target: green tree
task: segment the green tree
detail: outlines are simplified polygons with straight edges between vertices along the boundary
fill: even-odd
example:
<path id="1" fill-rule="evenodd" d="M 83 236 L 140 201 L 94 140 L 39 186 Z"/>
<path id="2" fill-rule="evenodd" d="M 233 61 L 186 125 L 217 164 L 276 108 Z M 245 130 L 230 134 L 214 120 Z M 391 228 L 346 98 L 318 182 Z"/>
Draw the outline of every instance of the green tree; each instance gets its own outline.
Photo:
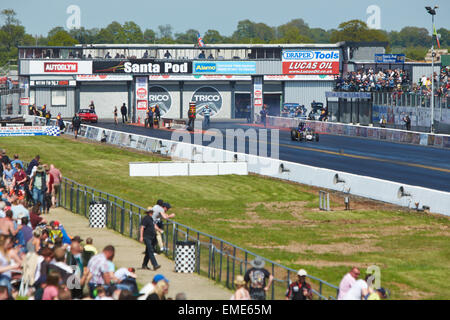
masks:
<path id="1" fill-rule="evenodd" d="M 224 39 L 224 37 L 216 30 L 214 30 L 210 29 L 206 31 L 203 38 L 205 43 L 206 44 L 210 44 L 223 43 Z"/>
<path id="2" fill-rule="evenodd" d="M 388 42 L 388 38 L 386 33 L 379 30 L 369 29 L 366 23 L 360 20 L 350 20 L 342 23 L 338 26 L 338 30 L 332 31 L 330 39 L 331 42 L 350 41 L 358 42 L 373 41 Z"/>
<path id="3" fill-rule="evenodd" d="M 289 30 L 293 30 L 293 27 L 297 29 L 299 33 L 305 36 L 309 37 L 310 35 L 310 29 L 307 23 L 304 22 L 304 20 L 299 18 L 300 19 L 294 19 L 285 24 L 281 25 L 276 28 L 276 34 L 277 38 L 285 38 L 286 36 L 286 32 L 289 32 Z"/>
<path id="4" fill-rule="evenodd" d="M 126 43 L 127 39 L 125 33 L 125 32 L 121 24 L 115 21 L 114 21 L 108 25 L 105 29 L 112 35 L 113 39 L 113 43 L 117 44 Z"/>
<path id="5" fill-rule="evenodd" d="M 132 21 L 128 21 L 123 24 L 123 30 L 125 35 L 126 41 L 126 43 L 141 43 L 144 41 L 143 34 L 141 29 L 136 23 Z"/>
<path id="6" fill-rule="evenodd" d="M 154 43 L 156 39 L 156 33 L 151 29 L 146 29 L 143 34 L 143 37 L 144 43 Z"/>
<path id="7" fill-rule="evenodd" d="M 63 30 L 62 31 L 60 30 L 53 34 L 52 36 L 48 37 L 48 45 L 51 46 L 72 46 L 79 43 L 76 39 L 72 38 L 69 33 Z"/>
<path id="8" fill-rule="evenodd" d="M 404 52 L 407 59 L 409 59 L 417 61 L 423 61 L 425 58 L 427 51 L 428 53 L 428 48 L 424 47 L 407 47 Z"/>
<path id="9" fill-rule="evenodd" d="M 426 28 L 421 28 L 409 26 L 403 28 L 398 32 L 392 40 L 392 46 L 410 47 L 429 46 L 431 47 L 431 38 Z M 392 32 L 391 35 L 392 37 Z"/>
<path id="10" fill-rule="evenodd" d="M 272 41 L 270 42 L 273 43 L 284 43 L 288 44 L 297 43 L 299 44 L 304 43 L 311 43 L 314 41 L 313 40 L 306 36 L 300 33 L 298 28 L 296 26 L 290 25 L 285 25 L 279 30 L 281 31 L 283 36 Z"/>
<path id="11" fill-rule="evenodd" d="M 184 44 L 193 44 L 197 43 L 198 35 L 198 31 L 193 29 L 189 29 L 184 33 L 177 33 L 175 34 L 175 38 L 176 42 Z"/>
<path id="12" fill-rule="evenodd" d="M 71 29 L 69 32 L 70 35 L 80 43 L 85 44 L 95 43 L 95 41 L 96 37 L 99 32 L 99 29 L 95 28 L 91 29 L 86 29 L 82 27 L 78 29 Z"/>
<path id="13" fill-rule="evenodd" d="M 110 44 L 114 43 L 114 36 L 111 31 L 108 30 L 104 28 L 102 28 L 97 34 L 94 39 L 94 43 L 101 44 Z"/>
<path id="14" fill-rule="evenodd" d="M 438 34 L 440 34 L 440 42 L 441 48 L 446 48 L 444 47 L 450 48 L 450 30 L 449 30 L 445 28 L 439 28 L 437 31 Z"/>
<path id="15" fill-rule="evenodd" d="M 331 32 L 325 30 L 321 28 L 311 28 L 308 34 L 311 39 L 316 43 L 328 43 L 330 42 Z"/>
<path id="16" fill-rule="evenodd" d="M 173 29 L 171 25 L 169 24 L 165 24 L 167 25 L 159 25 L 158 28 L 159 32 L 158 33 L 158 38 L 160 39 L 164 39 L 167 41 L 169 41 L 169 39 L 172 39 L 172 31 Z"/>

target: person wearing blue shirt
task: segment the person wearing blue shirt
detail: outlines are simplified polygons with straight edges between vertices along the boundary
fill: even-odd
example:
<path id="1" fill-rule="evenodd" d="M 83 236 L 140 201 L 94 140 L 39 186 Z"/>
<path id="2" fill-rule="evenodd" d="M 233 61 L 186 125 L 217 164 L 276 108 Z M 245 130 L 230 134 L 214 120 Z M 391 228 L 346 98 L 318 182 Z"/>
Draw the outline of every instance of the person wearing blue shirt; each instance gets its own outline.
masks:
<path id="1" fill-rule="evenodd" d="M 14 154 L 14 159 L 15 160 L 11 161 L 11 165 L 15 174 L 16 170 L 17 171 L 14 164 L 19 163 L 23 170 L 24 166 L 23 163 L 19 158 L 18 154 Z"/>

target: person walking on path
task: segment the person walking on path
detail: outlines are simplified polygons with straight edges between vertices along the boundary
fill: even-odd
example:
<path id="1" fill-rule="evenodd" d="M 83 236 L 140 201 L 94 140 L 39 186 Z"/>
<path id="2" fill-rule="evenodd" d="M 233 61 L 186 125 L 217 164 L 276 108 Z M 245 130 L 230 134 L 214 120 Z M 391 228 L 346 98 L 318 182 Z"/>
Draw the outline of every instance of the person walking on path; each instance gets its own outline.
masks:
<path id="1" fill-rule="evenodd" d="M 266 300 L 266 293 L 269 289 L 273 281 L 273 277 L 268 270 L 263 267 L 265 263 L 260 257 L 256 257 L 255 259 L 250 262 L 252 268 L 247 271 L 243 279 L 249 284 L 249 289 L 250 295 L 252 300 Z M 270 279 L 269 280 L 266 286 L 266 279 Z"/>
<path id="2" fill-rule="evenodd" d="M 127 113 L 127 108 L 124 102 L 121 108 L 122 122 L 124 123 L 128 122 Z"/>
<path id="3" fill-rule="evenodd" d="M 77 112 L 74 117 L 72 119 L 72 124 L 75 137 L 75 139 L 77 139 L 78 133 L 80 129 L 81 123 L 81 119 L 78 114 Z"/>
<path id="4" fill-rule="evenodd" d="M 156 233 L 154 223 L 152 216 L 153 212 L 152 207 L 148 207 L 146 213 L 147 215 L 142 219 L 140 229 L 140 242 L 145 243 L 146 247 L 144 259 L 142 265 L 142 269 L 151 269 L 147 266 L 149 259 L 152 264 L 155 271 L 161 267 L 156 260 L 154 256 L 153 245 L 154 240 L 155 241 L 156 237 Z"/>

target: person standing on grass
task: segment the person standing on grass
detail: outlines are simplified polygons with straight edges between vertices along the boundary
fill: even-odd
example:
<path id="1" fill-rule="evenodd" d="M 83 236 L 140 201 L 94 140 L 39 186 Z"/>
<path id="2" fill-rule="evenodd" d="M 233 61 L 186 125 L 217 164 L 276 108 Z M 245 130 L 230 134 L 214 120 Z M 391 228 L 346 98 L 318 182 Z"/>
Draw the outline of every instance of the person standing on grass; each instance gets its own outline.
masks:
<path id="1" fill-rule="evenodd" d="M 80 129 L 81 124 L 81 120 L 78 113 L 75 113 L 75 115 L 72 119 L 72 124 L 74 132 L 75 138 L 76 139 L 77 139 L 78 133 Z"/>
<path id="2" fill-rule="evenodd" d="M 155 271 L 161 267 L 156 260 L 154 256 L 153 243 L 156 237 L 155 227 L 154 222 L 152 217 L 153 211 L 151 207 L 148 207 L 146 211 L 146 216 L 142 219 L 140 229 L 140 242 L 145 243 L 146 247 L 144 259 L 142 265 L 142 269 L 150 270 L 147 264 L 150 259 L 152 264 Z"/>
<path id="3" fill-rule="evenodd" d="M 353 267 L 350 272 L 346 274 L 343 278 L 340 283 L 339 288 L 338 300 L 342 300 L 345 295 L 350 289 L 356 281 L 358 278 L 360 274 L 360 270 L 358 268 L 354 267 Z"/>
<path id="4" fill-rule="evenodd" d="M 249 286 L 249 290 L 250 294 L 252 300 L 266 300 L 266 293 L 269 289 L 273 281 L 273 277 L 268 270 L 264 268 L 265 263 L 260 257 L 256 257 L 255 259 L 250 262 L 252 268 L 248 270 L 245 274 L 244 279 Z M 266 286 L 266 279 L 270 280 Z"/>

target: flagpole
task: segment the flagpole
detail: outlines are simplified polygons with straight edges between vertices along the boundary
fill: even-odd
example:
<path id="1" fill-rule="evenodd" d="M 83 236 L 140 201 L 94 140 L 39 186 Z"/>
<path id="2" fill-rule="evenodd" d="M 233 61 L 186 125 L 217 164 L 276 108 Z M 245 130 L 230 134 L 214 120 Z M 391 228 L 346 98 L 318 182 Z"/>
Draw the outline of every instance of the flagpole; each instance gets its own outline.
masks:
<path id="1" fill-rule="evenodd" d="M 431 49 L 432 61 L 431 80 L 431 133 L 434 133 L 434 43 L 433 34 L 432 37 L 432 45 Z M 434 15 L 432 15 L 432 30 L 434 30 Z"/>

